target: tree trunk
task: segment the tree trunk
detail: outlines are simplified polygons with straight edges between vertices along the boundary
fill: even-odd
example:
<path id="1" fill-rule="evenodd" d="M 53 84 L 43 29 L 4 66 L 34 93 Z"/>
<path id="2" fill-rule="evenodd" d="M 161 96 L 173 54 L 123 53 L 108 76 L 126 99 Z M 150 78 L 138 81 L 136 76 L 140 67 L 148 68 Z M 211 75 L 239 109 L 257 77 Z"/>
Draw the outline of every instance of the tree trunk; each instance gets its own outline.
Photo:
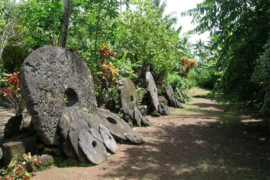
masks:
<path id="1" fill-rule="evenodd" d="M 60 46 L 64 48 L 66 47 L 67 36 L 68 30 L 69 19 L 70 15 L 71 7 L 71 0 L 64 0 L 64 12 L 63 19 L 61 27 L 60 40 Z"/>

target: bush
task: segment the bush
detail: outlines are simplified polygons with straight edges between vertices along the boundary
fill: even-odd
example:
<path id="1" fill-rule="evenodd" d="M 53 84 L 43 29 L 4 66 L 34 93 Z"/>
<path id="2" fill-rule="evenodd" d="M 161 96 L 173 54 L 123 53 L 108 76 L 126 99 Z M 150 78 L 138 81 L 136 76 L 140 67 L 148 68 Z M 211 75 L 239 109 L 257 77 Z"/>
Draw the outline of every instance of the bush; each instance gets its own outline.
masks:
<path id="1" fill-rule="evenodd" d="M 265 50 L 263 54 L 261 56 L 257 61 L 258 65 L 256 66 L 255 71 L 252 77 L 252 82 L 253 82 L 257 85 L 260 90 L 257 96 L 257 100 L 260 102 L 262 102 L 262 106 L 261 113 L 264 115 L 270 115 L 270 89 L 269 85 L 270 81 L 270 38 L 264 47 L 266 49 Z"/>
<path id="2" fill-rule="evenodd" d="M 199 63 L 197 69 L 196 67 L 194 78 L 196 82 L 196 84 L 200 87 L 209 89 L 213 89 L 218 77 L 216 73 L 215 72 L 215 65 L 214 61 L 210 61 L 209 64 L 205 64 Z"/>

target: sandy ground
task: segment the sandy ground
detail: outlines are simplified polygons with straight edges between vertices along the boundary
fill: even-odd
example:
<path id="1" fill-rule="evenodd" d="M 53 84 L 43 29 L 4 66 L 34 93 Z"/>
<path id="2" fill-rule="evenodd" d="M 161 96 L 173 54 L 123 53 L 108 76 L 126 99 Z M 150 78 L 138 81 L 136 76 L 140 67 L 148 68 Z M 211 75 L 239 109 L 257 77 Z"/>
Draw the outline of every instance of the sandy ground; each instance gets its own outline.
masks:
<path id="1" fill-rule="evenodd" d="M 39 180 L 55 180 L 112 179 L 116 180 L 129 179 L 157 180 L 160 179 L 168 180 L 173 179 L 177 180 L 182 179 L 196 179 L 200 180 L 209 179 L 217 180 L 230 179 L 234 180 L 241 179 L 256 179 L 263 180 L 270 179 L 270 154 L 269 123 L 242 112 L 223 112 L 224 107 L 210 100 L 205 98 L 207 91 L 195 88 L 190 91 L 194 97 L 185 106 L 185 110 L 170 108 L 170 115 L 157 118 L 148 117 L 153 123 L 153 127 L 135 128 L 135 131 L 144 139 L 145 143 L 139 146 L 126 144 L 119 144 L 119 148 L 117 154 L 111 155 L 105 163 L 96 166 L 90 165 L 85 166 L 78 162 L 69 163 L 71 160 L 65 160 L 57 161 L 52 168 L 35 173 L 34 179 Z"/>

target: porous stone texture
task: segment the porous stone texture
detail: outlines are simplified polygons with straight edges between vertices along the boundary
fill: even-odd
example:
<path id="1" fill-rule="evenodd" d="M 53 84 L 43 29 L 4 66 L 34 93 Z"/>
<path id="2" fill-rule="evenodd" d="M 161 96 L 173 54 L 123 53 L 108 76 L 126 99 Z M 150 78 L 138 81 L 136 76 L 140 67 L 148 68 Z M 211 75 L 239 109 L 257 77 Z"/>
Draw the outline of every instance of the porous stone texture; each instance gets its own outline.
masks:
<path id="1" fill-rule="evenodd" d="M 132 120 L 133 118 L 133 114 L 132 110 L 128 107 L 122 107 L 123 117 L 123 118 L 131 127 L 133 124 Z"/>
<path id="2" fill-rule="evenodd" d="M 163 88 L 165 89 L 166 96 L 169 101 L 170 104 L 173 104 L 174 98 L 175 100 L 173 89 L 171 85 L 167 85 Z"/>
<path id="3" fill-rule="evenodd" d="M 79 136 L 79 145 L 81 149 L 86 156 L 88 160 L 94 164 L 100 164 L 105 161 L 107 160 L 107 152 L 105 146 L 88 131 L 86 129 L 82 129 Z"/>
<path id="4" fill-rule="evenodd" d="M 20 127 L 23 117 L 21 113 L 19 116 L 14 116 L 9 119 L 5 125 L 4 134 L 4 138 L 10 138 L 14 137 L 18 135 L 20 131 Z"/>
<path id="5" fill-rule="evenodd" d="M 146 87 L 148 95 L 149 100 L 150 100 L 153 111 L 158 111 L 158 105 L 159 105 L 157 89 L 154 79 L 151 73 L 149 72 L 147 72 L 146 75 Z"/>
<path id="6" fill-rule="evenodd" d="M 119 83 L 118 91 L 119 95 L 119 100 L 121 108 L 122 107 L 129 107 L 131 109 L 137 108 L 138 106 L 138 96 L 136 90 L 136 89 L 133 83 L 130 79 L 126 78 L 122 78 Z"/>
<path id="7" fill-rule="evenodd" d="M 81 110 L 78 109 L 78 107 L 74 106 L 70 107 L 65 108 L 61 116 L 59 123 L 59 128 L 61 137 L 62 147 L 62 148 L 64 152 L 68 157 L 72 158 L 76 157 L 76 155 L 72 147 L 68 138 L 68 131 L 72 122 L 76 121 L 80 119 L 83 120 L 88 123 L 91 121 L 90 117 L 90 113 L 89 115 L 85 112 Z"/>
<path id="8" fill-rule="evenodd" d="M 131 142 L 135 144 L 143 144 L 144 143 L 143 139 L 136 135 L 137 134 L 131 133 L 130 132 L 126 134 L 126 138 Z"/>
<path id="9" fill-rule="evenodd" d="M 143 117 L 140 111 L 136 109 L 133 111 L 133 121 L 139 126 L 141 126 L 142 117 Z"/>
<path id="10" fill-rule="evenodd" d="M 85 121 L 81 120 L 77 120 L 79 121 L 72 122 L 70 126 L 69 133 L 68 131 L 68 136 L 69 138 L 74 151 L 76 154 L 78 158 L 81 162 L 88 162 L 84 154 L 79 147 L 79 135 L 81 131 L 81 130 L 85 129 L 88 130 L 89 128 L 88 124 Z"/>
<path id="11" fill-rule="evenodd" d="M 23 160 L 23 156 L 21 156 L 25 153 L 35 153 L 36 143 L 35 138 L 25 138 L 25 139 L 8 142 L 2 144 L 3 156 L 4 164 L 7 165 L 9 164 L 12 158 L 16 157 L 21 160 Z"/>
<path id="12" fill-rule="evenodd" d="M 166 85 L 165 88 L 166 96 L 169 102 L 169 105 L 173 107 L 179 108 L 183 108 L 182 104 L 175 98 L 173 89 L 171 85 Z"/>
<path id="13" fill-rule="evenodd" d="M 107 110 L 98 108 L 97 113 L 98 116 L 100 120 L 99 121 L 100 121 L 99 125 L 102 124 L 108 129 L 115 139 L 122 141 L 123 141 L 127 140 L 125 136 L 125 133 L 130 132 L 134 132 L 132 128 L 122 119 L 120 118 L 115 114 Z M 98 129 L 99 127 L 98 128 L 94 126 L 95 127 L 94 128 Z M 96 118 L 97 120 L 98 121 L 98 118 Z M 93 126 L 91 126 L 89 127 L 93 127 Z"/>
<path id="14" fill-rule="evenodd" d="M 22 96 L 26 102 L 27 108 L 32 116 L 33 123 L 38 135 L 43 142 L 48 145 L 59 145 L 57 127 L 62 113 L 65 108 L 75 105 L 80 108 L 84 108 L 88 109 L 90 113 L 96 113 L 97 105 L 95 96 L 93 79 L 89 70 L 85 62 L 77 55 L 61 47 L 57 47 L 45 46 L 45 47 L 38 49 L 28 56 L 22 65 L 20 75 Z"/>
<path id="15" fill-rule="evenodd" d="M 158 113 L 160 113 L 162 115 L 169 115 L 169 111 L 168 106 L 167 106 L 162 103 L 161 102 L 158 106 Z"/>
<path id="16" fill-rule="evenodd" d="M 93 128 L 89 128 L 89 132 L 94 138 L 98 140 L 102 143 L 103 143 L 103 140 L 98 129 Z"/>
<path id="17" fill-rule="evenodd" d="M 108 129 L 102 124 L 100 124 L 99 129 L 101 136 L 103 140 L 104 144 L 107 148 L 107 149 L 113 153 L 117 153 L 116 152 L 118 148 L 116 142 Z"/>
<path id="18" fill-rule="evenodd" d="M 144 126 L 152 126 L 153 125 L 151 121 L 145 117 L 142 117 L 141 122 Z"/>
<path id="19" fill-rule="evenodd" d="M 118 88 L 120 106 L 122 107 L 123 115 L 123 119 L 131 126 L 134 124 L 140 126 L 142 125 L 141 120 L 143 116 L 139 110 L 138 105 L 138 95 L 136 91 L 135 87 L 133 83 L 130 79 L 126 78 L 122 78 L 120 81 L 120 84 Z"/>

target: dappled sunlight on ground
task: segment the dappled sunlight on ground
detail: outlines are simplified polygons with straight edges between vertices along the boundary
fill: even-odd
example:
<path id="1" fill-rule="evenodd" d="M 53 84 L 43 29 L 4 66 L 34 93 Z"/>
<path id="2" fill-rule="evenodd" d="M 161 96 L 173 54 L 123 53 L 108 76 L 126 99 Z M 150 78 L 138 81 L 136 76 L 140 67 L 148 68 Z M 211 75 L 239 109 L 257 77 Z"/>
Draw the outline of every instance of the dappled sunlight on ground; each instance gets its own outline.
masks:
<path id="1" fill-rule="evenodd" d="M 135 131 L 145 140 L 144 144 L 139 146 L 124 144 L 119 145 L 119 150 L 117 154 L 110 156 L 106 162 L 100 165 L 91 167 L 83 167 L 53 168 L 42 172 L 38 172 L 34 179 L 130 179 L 173 179 L 177 180 L 182 179 L 196 179 L 200 180 L 209 179 L 242 179 L 270 179 L 270 162 L 269 123 L 235 111 L 229 112 L 223 112 L 224 106 L 216 104 L 215 102 L 204 98 L 194 98 L 185 105 L 185 109 L 170 109 L 172 115 L 155 118 L 149 117 L 153 122 L 153 127 L 135 128 Z M 200 95 L 206 95 L 207 91 L 198 89 L 192 89 L 194 95 L 199 90 Z"/>

